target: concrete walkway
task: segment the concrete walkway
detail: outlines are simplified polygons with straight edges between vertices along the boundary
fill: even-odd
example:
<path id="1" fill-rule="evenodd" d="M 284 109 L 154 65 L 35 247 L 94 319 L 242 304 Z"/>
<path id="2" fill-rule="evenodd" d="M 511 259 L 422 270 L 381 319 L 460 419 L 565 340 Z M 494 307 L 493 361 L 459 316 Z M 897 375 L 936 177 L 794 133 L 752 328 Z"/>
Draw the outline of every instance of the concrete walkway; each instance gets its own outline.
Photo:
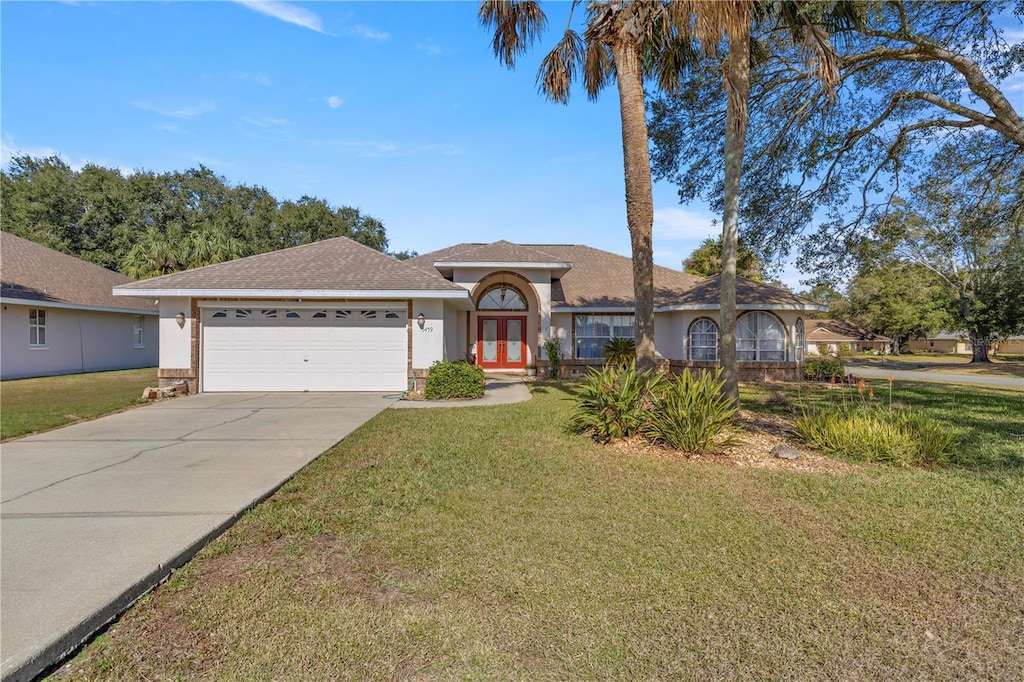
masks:
<path id="1" fill-rule="evenodd" d="M 204 394 L 171 400 L 5 443 L 0 451 L 0 572 L 2 677 L 5 681 L 30 679 L 60 660 L 233 523 L 246 510 L 270 494 L 305 465 L 392 403 L 380 393 Z"/>
<path id="2" fill-rule="evenodd" d="M 437 401 L 415 400 L 402 400 L 390 404 L 394 408 L 409 409 L 443 407 L 443 408 L 484 406 L 515 403 L 528 401 L 532 396 L 522 376 L 516 375 L 487 375 L 485 379 L 485 392 L 481 398 L 468 400 Z"/>
<path id="3" fill-rule="evenodd" d="M 946 373 L 921 370 L 899 370 L 873 367 L 866 365 L 848 364 L 846 369 L 849 373 L 868 378 L 886 378 L 891 374 L 896 380 L 911 381 L 936 382 L 956 384 L 979 385 L 1000 388 L 1009 388 L 1024 390 L 1024 378 L 1010 376 Z"/>

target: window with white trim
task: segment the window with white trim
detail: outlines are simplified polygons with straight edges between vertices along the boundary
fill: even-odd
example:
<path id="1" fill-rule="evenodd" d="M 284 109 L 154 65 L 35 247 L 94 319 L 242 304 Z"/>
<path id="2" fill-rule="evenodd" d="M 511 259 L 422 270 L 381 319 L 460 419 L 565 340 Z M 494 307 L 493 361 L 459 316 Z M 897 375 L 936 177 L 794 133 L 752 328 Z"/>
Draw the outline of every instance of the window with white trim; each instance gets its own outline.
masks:
<path id="1" fill-rule="evenodd" d="M 35 348 L 41 348 L 46 347 L 47 343 L 46 338 L 46 309 L 29 309 L 29 346 Z"/>
<path id="2" fill-rule="evenodd" d="M 742 362 L 763 361 L 786 361 L 786 334 L 784 326 L 776 317 L 766 312 L 756 311 L 745 314 L 739 318 L 737 326 L 737 360 Z"/>
<path id="3" fill-rule="evenodd" d="M 797 362 L 803 362 L 805 359 L 806 350 L 805 329 L 805 324 L 803 318 L 798 318 L 795 327 L 795 333 L 796 337 L 795 342 L 795 358 Z"/>
<path id="4" fill-rule="evenodd" d="M 141 315 L 134 316 L 133 329 L 133 348 L 144 348 L 144 317 Z"/>
<path id="5" fill-rule="evenodd" d="M 601 359 L 605 345 L 612 339 L 624 338 L 635 339 L 635 320 L 633 314 L 621 315 L 602 315 L 578 314 L 574 317 L 575 343 L 575 359 Z"/>
<path id="6" fill-rule="evenodd" d="M 718 361 L 718 327 L 711 319 L 702 318 L 693 322 L 690 328 L 689 339 L 689 359 L 693 361 Z"/>

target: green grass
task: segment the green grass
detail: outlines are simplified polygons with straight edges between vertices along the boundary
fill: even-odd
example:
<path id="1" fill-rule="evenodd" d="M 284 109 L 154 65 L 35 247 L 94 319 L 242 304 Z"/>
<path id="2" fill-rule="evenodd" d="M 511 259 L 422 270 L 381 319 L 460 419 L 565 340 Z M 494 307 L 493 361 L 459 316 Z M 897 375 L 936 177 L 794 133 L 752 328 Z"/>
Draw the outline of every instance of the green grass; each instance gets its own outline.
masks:
<path id="1" fill-rule="evenodd" d="M 140 397 L 145 387 L 158 385 L 155 368 L 139 369 L 0 381 L 0 439 L 7 439 L 57 427 L 79 420 L 103 415 L 141 402 Z"/>
<path id="2" fill-rule="evenodd" d="M 978 400 L 960 395 L 958 411 L 943 405 L 944 386 L 901 387 L 900 397 L 952 416 L 974 443 L 990 443 L 953 468 L 931 471 L 870 466 L 842 475 L 730 467 L 653 455 L 623 455 L 567 431 L 573 387 L 539 383 L 529 403 L 488 408 L 387 410 L 319 458 L 142 601 L 58 674 L 76 679 L 370 679 L 564 680 L 569 679 L 1020 679 L 1024 672 L 1024 488 L 1021 444 L 1006 437 L 1020 401 L 1012 392 L 985 391 Z"/>

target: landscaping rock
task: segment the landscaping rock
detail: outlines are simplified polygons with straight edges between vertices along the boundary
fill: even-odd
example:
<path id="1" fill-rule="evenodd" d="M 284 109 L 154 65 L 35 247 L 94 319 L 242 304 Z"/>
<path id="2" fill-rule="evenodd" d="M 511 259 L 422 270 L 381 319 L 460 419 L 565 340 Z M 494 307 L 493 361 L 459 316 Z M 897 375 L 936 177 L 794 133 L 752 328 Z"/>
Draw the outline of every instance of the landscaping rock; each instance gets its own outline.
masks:
<path id="1" fill-rule="evenodd" d="M 176 396 L 176 392 L 174 387 L 169 387 L 165 388 L 161 388 L 157 391 L 160 398 L 172 398 Z"/>
<path id="2" fill-rule="evenodd" d="M 786 445 L 777 445 L 770 450 L 770 455 L 777 458 L 792 460 L 798 459 L 803 455 L 800 451 Z"/>
<path id="3" fill-rule="evenodd" d="M 150 387 L 146 387 L 142 393 L 142 400 L 153 400 L 158 397 L 158 393 L 157 389 Z"/>

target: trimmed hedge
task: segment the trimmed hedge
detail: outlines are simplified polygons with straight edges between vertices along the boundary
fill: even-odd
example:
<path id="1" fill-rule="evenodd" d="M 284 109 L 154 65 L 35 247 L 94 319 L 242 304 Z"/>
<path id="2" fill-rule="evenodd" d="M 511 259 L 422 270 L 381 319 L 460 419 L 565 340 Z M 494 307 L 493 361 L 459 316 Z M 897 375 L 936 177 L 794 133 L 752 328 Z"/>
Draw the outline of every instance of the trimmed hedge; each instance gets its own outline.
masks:
<path id="1" fill-rule="evenodd" d="M 837 380 L 841 380 L 846 376 L 845 367 L 842 361 L 836 358 L 830 357 L 821 357 L 823 358 L 811 359 L 806 360 L 804 373 L 806 379 L 814 381 L 828 381 L 834 376 Z"/>
<path id="2" fill-rule="evenodd" d="M 426 379 L 425 398 L 431 400 L 468 399 L 481 397 L 484 392 L 484 372 L 482 368 L 464 361 L 450 362 L 437 361 L 430 368 Z"/>

